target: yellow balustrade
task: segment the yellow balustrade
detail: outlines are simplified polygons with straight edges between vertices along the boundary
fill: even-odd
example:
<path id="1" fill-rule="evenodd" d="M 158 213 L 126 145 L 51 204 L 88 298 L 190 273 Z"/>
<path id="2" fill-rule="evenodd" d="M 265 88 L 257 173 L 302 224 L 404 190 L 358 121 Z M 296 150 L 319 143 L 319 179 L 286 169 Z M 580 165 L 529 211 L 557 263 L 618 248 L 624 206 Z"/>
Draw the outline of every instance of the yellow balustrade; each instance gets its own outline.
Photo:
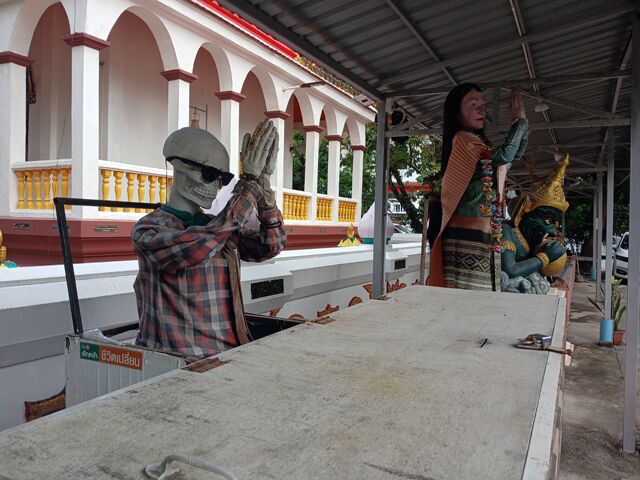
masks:
<path id="1" fill-rule="evenodd" d="M 146 183 L 148 175 L 143 174 L 139 173 L 137 174 L 138 188 L 138 202 L 144 202 L 145 196 L 145 191 Z M 140 213 L 144 212 L 144 209 L 140 208 L 136 208 L 135 212 Z"/>
<path id="2" fill-rule="evenodd" d="M 13 170 L 17 180 L 17 191 L 18 195 L 16 207 L 18 209 L 36 210 L 51 209 L 54 207 L 52 199 L 58 196 L 68 197 L 69 193 L 69 176 L 71 172 L 71 167 L 47 167 L 45 168 L 34 168 L 27 170 Z M 61 184 L 62 191 L 58 190 Z M 69 209 L 70 205 L 65 207 Z"/>
<path id="3" fill-rule="evenodd" d="M 338 207 L 338 222 L 355 222 L 356 210 L 357 204 L 356 202 L 346 201 L 340 200 Z"/>
<path id="4" fill-rule="evenodd" d="M 160 203 L 166 203 L 166 190 L 167 178 L 165 177 L 159 177 L 160 189 L 159 195 L 160 199 Z"/>
<path id="5" fill-rule="evenodd" d="M 157 196 L 162 204 L 166 202 L 166 197 L 167 179 L 171 184 L 172 178 L 156 175 L 150 175 L 142 173 L 101 168 L 100 173 L 102 181 L 102 199 L 108 199 L 121 200 L 123 188 L 123 179 L 126 183 L 126 201 L 135 202 L 133 201 L 146 202 L 155 203 Z M 100 211 L 122 212 L 123 209 L 119 207 L 100 207 Z M 139 208 L 126 208 L 124 211 L 129 212 L 143 213 L 150 210 Z"/>
<path id="6" fill-rule="evenodd" d="M 317 210 L 316 217 L 318 221 L 332 221 L 332 210 L 333 200 L 325 198 L 317 198 Z"/>
<path id="7" fill-rule="evenodd" d="M 283 204 L 284 209 L 283 214 L 283 218 L 290 220 L 309 220 L 309 204 L 310 198 L 306 196 L 289 193 L 283 193 Z"/>

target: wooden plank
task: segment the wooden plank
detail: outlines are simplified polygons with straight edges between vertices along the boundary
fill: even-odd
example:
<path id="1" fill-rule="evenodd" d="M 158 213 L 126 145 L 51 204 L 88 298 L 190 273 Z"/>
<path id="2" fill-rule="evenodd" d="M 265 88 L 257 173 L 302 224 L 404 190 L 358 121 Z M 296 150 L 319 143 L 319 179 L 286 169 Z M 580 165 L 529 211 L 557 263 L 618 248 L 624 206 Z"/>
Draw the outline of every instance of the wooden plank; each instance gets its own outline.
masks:
<path id="1" fill-rule="evenodd" d="M 181 372 L 106 396 L 0 434 L 0 475 L 9 478 L 140 478 L 141 468 L 172 453 L 183 452 L 219 463 L 240 478 L 315 479 L 436 479 L 521 478 L 548 365 L 548 352 L 514 349 L 515 340 L 533 332 L 550 334 L 557 328 L 559 301 L 558 297 L 462 291 L 415 286 L 392 293 L 387 301 L 370 301 L 332 315 L 335 321 L 324 325 L 301 325 L 222 355 L 226 363 L 205 373 Z"/>

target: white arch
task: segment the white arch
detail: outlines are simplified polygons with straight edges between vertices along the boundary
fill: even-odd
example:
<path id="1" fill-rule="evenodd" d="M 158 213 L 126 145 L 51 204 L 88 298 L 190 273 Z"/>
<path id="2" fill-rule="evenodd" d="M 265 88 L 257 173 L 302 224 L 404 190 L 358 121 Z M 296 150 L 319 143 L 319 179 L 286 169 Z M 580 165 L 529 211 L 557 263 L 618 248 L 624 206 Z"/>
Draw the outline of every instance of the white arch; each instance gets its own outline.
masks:
<path id="1" fill-rule="evenodd" d="M 324 104 L 321 100 L 307 93 L 301 89 L 294 90 L 294 95 L 298 101 L 302 116 L 303 124 L 304 126 L 319 125 L 322 111 Z"/>
<path id="2" fill-rule="evenodd" d="M 361 122 L 352 117 L 348 117 L 346 121 L 346 125 L 349 133 L 350 141 L 351 145 L 366 145 L 365 132 L 365 125 Z"/>
<path id="3" fill-rule="evenodd" d="M 275 79 L 271 73 L 263 67 L 254 67 L 251 71 L 257 78 L 260 84 L 262 90 L 265 106 L 267 111 L 271 111 L 280 110 L 279 94 Z"/>
<path id="4" fill-rule="evenodd" d="M 233 88 L 233 75 L 231 62 L 227 53 L 226 50 L 215 44 L 210 42 L 204 42 L 198 49 L 202 48 L 208 52 L 213 59 L 217 72 L 218 72 L 219 86 L 220 91 L 231 91 Z M 191 72 L 193 72 L 193 65 L 191 68 Z M 194 65 L 195 63 L 195 56 L 194 58 Z"/>
<path id="5" fill-rule="evenodd" d="M 64 8 L 69 26 L 71 31 L 71 23 L 68 18 L 73 18 L 73 0 L 27 0 L 23 3 L 15 2 L 11 2 L 0 5 L 0 51 L 8 51 L 27 56 L 35 29 L 39 21 L 46 10 L 53 5 L 60 2 Z"/>
<path id="6" fill-rule="evenodd" d="M 142 20 L 149 28 L 156 42 L 162 61 L 164 70 L 179 69 L 179 65 L 173 40 L 166 26 L 161 18 L 151 11 L 145 8 L 126 2 L 118 0 L 112 4 L 111 0 L 108 2 L 100 2 L 109 4 L 110 9 L 105 6 L 99 14 L 103 20 L 100 25 L 99 30 L 92 32 L 85 32 L 100 38 L 107 39 L 119 18 L 126 12 L 130 12 Z M 93 12 L 92 16 L 99 13 Z M 95 1 L 90 3 L 96 5 Z"/>
<path id="7" fill-rule="evenodd" d="M 333 106 L 326 104 L 323 109 L 325 115 L 326 127 L 327 127 L 326 132 L 327 135 L 342 135 L 347 117 L 347 115 L 341 111 L 336 109 Z"/>

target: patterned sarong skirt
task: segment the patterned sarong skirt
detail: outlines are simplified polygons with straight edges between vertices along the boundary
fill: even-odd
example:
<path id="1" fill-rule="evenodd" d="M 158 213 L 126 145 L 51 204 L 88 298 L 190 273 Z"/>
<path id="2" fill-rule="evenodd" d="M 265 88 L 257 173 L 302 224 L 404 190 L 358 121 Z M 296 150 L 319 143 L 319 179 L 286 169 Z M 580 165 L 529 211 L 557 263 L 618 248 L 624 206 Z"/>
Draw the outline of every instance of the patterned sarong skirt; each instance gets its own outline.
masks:
<path id="1" fill-rule="evenodd" d="M 445 286 L 451 288 L 492 291 L 500 291 L 500 273 L 501 267 L 500 254 L 492 251 L 490 247 L 492 239 L 490 233 L 472 228 L 466 228 L 461 224 L 465 222 L 457 221 L 446 227 L 442 234 L 442 252 Z M 457 216 L 457 220 L 462 218 Z"/>

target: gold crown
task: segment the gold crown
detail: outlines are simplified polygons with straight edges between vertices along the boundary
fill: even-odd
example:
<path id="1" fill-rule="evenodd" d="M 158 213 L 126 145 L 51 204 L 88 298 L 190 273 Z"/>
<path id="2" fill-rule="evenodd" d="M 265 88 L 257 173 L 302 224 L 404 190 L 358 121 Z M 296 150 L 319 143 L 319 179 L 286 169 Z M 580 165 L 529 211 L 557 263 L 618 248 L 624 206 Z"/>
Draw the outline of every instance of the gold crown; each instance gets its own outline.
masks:
<path id="1" fill-rule="evenodd" d="M 532 211 L 539 207 L 544 206 L 552 207 L 564 212 L 568 209 L 569 205 L 565 198 L 563 185 L 566 169 L 569 163 L 569 155 L 565 154 L 560 160 L 554 171 L 547 178 L 539 178 L 535 173 L 535 167 L 528 164 L 529 171 L 533 181 L 531 189 L 527 192 L 525 192 L 523 201 L 514 221 L 515 225 L 518 226 L 523 215 Z"/>

